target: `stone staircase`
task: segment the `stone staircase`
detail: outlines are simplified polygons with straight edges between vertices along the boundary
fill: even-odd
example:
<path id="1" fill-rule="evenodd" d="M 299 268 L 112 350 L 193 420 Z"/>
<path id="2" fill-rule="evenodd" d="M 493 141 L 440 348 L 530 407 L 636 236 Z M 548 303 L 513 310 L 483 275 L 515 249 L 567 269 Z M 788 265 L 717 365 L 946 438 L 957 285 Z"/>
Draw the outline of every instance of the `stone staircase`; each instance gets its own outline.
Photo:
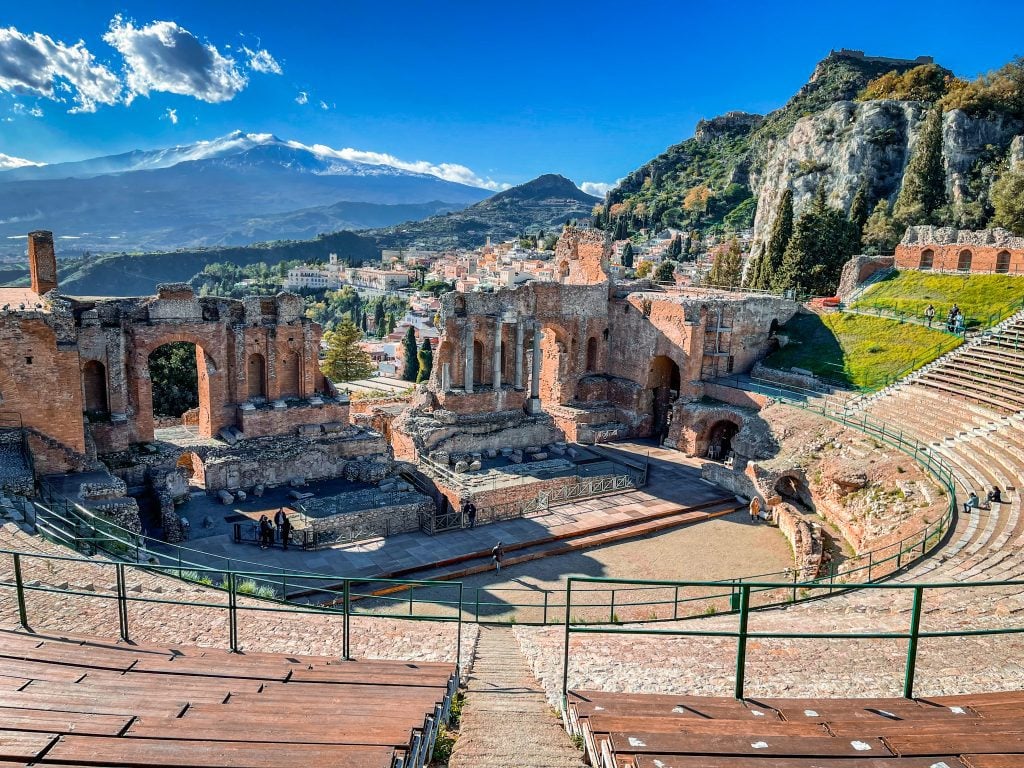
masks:
<path id="1" fill-rule="evenodd" d="M 34 491 L 34 476 L 31 466 L 27 463 L 23 446 L 23 431 L 19 429 L 1 429 L 0 434 L 0 493 L 25 495 L 30 496 Z"/>

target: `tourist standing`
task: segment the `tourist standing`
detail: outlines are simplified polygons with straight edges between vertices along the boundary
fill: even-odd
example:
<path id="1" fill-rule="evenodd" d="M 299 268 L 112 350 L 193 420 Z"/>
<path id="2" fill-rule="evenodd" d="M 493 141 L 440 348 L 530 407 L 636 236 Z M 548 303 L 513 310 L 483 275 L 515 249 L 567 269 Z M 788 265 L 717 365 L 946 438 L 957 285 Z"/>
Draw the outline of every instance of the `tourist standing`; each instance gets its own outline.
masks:
<path id="1" fill-rule="evenodd" d="M 473 504 L 471 500 L 467 499 L 463 501 L 462 510 L 462 515 L 468 526 L 468 528 L 472 530 L 475 526 L 477 511 L 475 504 Z"/>
<path id="2" fill-rule="evenodd" d="M 271 544 L 273 539 L 274 531 L 273 525 L 270 520 L 266 515 L 262 515 L 259 522 L 260 548 L 266 550 Z"/>
<path id="3" fill-rule="evenodd" d="M 927 322 L 927 326 L 931 328 L 936 312 L 936 311 L 933 305 L 929 304 L 925 311 L 925 317 Z"/>
<path id="4" fill-rule="evenodd" d="M 504 555 L 502 542 L 500 541 L 492 548 L 491 555 L 497 572 L 500 572 L 503 558 Z"/>
<path id="5" fill-rule="evenodd" d="M 274 519 L 274 524 L 277 534 L 283 538 L 282 528 L 286 517 L 283 506 L 276 511 Z"/>
<path id="6" fill-rule="evenodd" d="M 761 503 L 758 496 L 754 496 L 751 500 L 749 506 L 750 522 L 756 522 L 760 519 Z"/>
<path id="7" fill-rule="evenodd" d="M 290 520 L 282 509 L 279 513 L 281 517 L 281 521 L 279 524 L 279 531 L 284 551 L 287 550 L 290 538 L 292 527 Z"/>

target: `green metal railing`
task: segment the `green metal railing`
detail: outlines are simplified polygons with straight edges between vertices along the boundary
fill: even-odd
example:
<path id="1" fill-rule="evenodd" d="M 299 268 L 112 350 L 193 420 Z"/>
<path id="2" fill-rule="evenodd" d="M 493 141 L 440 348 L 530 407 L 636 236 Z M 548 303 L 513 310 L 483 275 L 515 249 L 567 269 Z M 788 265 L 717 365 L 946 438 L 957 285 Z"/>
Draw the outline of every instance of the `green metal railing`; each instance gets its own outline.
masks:
<path id="1" fill-rule="evenodd" d="M 567 707 L 570 667 L 570 637 L 574 634 L 605 634 L 674 637 L 731 638 L 736 639 L 734 694 L 737 699 L 744 698 L 746 680 L 747 640 L 905 640 L 907 644 L 903 672 L 902 696 L 913 698 L 920 639 L 953 638 L 1023 634 L 1024 626 L 1002 627 L 981 627 L 953 630 L 921 630 L 921 621 L 927 591 L 947 589 L 963 590 L 969 588 L 1024 588 L 1024 581 L 1008 580 L 990 582 L 957 582 L 924 584 L 908 583 L 889 583 L 860 585 L 858 589 L 871 590 L 911 591 L 912 597 L 908 629 L 902 632 L 814 632 L 750 631 L 749 626 L 750 613 L 755 610 L 750 604 L 751 594 L 758 589 L 765 590 L 813 587 L 815 582 L 793 585 L 775 582 L 748 582 L 740 585 L 737 602 L 737 628 L 733 630 L 702 629 L 698 624 L 678 628 L 633 628 L 610 626 L 575 625 L 566 617 L 564 628 L 562 663 L 562 704 Z M 721 588 L 723 582 L 677 581 L 640 581 L 591 577 L 569 577 L 566 589 L 566 602 L 571 607 L 575 584 L 647 585 L 662 588 Z"/>
<path id="2" fill-rule="evenodd" d="M 460 664 L 462 643 L 462 609 L 463 591 L 461 582 L 446 582 L 361 578 L 343 579 L 339 589 L 333 591 L 336 599 L 325 604 L 300 604 L 272 598 L 261 597 L 249 586 L 277 575 L 259 571 L 224 571 L 194 567 L 184 571 L 173 566 L 143 564 L 0 549 L 0 557 L 9 557 L 12 562 L 12 579 L 0 581 L 0 589 L 12 590 L 16 599 L 20 625 L 27 630 L 31 628 L 28 594 L 41 593 L 112 601 L 116 602 L 119 638 L 128 643 L 131 639 L 131 623 L 130 606 L 134 603 L 153 605 L 185 606 L 195 609 L 214 609 L 226 612 L 228 621 L 227 645 L 234 653 L 241 650 L 238 631 L 240 614 L 244 612 L 260 613 L 311 614 L 335 617 L 342 622 L 342 657 L 351 658 L 352 617 L 374 615 L 356 609 L 358 596 L 352 588 L 357 585 L 378 587 L 427 588 L 446 588 L 456 593 L 451 602 L 460 608 L 455 614 L 415 614 L 411 611 L 404 619 L 456 623 L 455 665 Z M 49 572 L 55 572 L 60 563 L 76 563 L 115 572 L 115 589 L 112 595 L 94 590 L 75 589 L 69 586 L 44 585 L 39 579 L 28 583 L 24 577 L 25 563 L 40 564 Z M 161 597 L 145 597 L 129 593 L 128 577 L 131 573 L 168 576 L 192 582 L 225 595 L 225 602 L 214 602 L 208 599 L 184 600 Z M 320 581 L 322 576 L 291 573 L 289 578 L 300 582 L 304 580 Z"/>

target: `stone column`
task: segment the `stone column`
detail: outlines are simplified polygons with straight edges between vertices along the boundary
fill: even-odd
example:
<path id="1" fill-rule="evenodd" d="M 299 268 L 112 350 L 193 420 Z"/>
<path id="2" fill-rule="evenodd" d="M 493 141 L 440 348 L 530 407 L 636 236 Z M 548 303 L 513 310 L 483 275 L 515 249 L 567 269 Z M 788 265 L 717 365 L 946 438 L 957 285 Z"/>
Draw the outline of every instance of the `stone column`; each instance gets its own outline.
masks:
<path id="1" fill-rule="evenodd" d="M 465 352 L 464 389 L 466 393 L 473 393 L 474 348 L 474 333 L 472 323 L 467 323 L 464 336 Z"/>
<path id="2" fill-rule="evenodd" d="M 530 398 L 527 404 L 527 409 L 528 413 L 535 414 L 540 413 L 541 409 L 539 395 L 540 379 L 541 357 L 540 343 L 541 335 L 541 328 L 539 324 L 535 323 L 533 329 L 531 376 L 531 383 Z"/>
<path id="3" fill-rule="evenodd" d="M 441 391 L 446 394 L 451 388 L 451 363 L 447 361 L 442 364 L 441 375 Z"/>
<path id="4" fill-rule="evenodd" d="M 522 320 L 516 320 L 515 347 L 515 371 L 514 386 L 516 390 L 523 390 L 523 356 L 524 328 Z"/>
<path id="5" fill-rule="evenodd" d="M 502 386 L 502 374 L 501 370 L 502 354 L 502 338 L 503 324 L 500 317 L 496 318 L 494 348 L 492 361 L 493 367 L 492 374 L 494 390 L 500 390 Z"/>

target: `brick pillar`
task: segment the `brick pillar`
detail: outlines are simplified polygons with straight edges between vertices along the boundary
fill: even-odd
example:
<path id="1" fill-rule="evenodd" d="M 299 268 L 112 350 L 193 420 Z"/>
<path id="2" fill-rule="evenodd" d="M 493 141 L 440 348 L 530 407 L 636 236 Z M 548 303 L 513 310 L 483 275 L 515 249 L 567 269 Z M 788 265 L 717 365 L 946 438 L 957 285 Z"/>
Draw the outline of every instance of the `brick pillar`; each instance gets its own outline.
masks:
<path id="1" fill-rule="evenodd" d="M 502 384 L 501 370 L 502 354 L 502 335 L 503 325 L 500 317 L 496 319 L 494 348 L 492 360 L 493 366 L 492 376 L 493 380 L 493 388 L 500 391 Z"/>
<path id="2" fill-rule="evenodd" d="M 28 234 L 28 254 L 31 284 L 31 290 L 41 296 L 48 292 L 57 288 L 57 272 L 55 252 L 52 232 L 46 231 L 35 231 Z"/>
<path id="3" fill-rule="evenodd" d="M 472 323 L 467 323 L 464 336 L 465 354 L 464 383 L 464 389 L 466 393 L 473 393 L 474 351 L 474 332 Z"/>
<path id="4" fill-rule="evenodd" d="M 516 324 L 515 345 L 515 371 L 514 386 L 516 390 L 523 390 L 523 356 L 524 328 L 522 320 L 517 320 Z"/>
<path id="5" fill-rule="evenodd" d="M 541 328 L 539 324 L 535 323 L 533 332 L 532 351 L 531 374 L 531 383 L 530 398 L 527 403 L 527 412 L 531 414 L 536 414 L 540 413 L 541 409 L 539 394 L 540 386 L 541 352 L 540 348 L 541 332 Z"/>

